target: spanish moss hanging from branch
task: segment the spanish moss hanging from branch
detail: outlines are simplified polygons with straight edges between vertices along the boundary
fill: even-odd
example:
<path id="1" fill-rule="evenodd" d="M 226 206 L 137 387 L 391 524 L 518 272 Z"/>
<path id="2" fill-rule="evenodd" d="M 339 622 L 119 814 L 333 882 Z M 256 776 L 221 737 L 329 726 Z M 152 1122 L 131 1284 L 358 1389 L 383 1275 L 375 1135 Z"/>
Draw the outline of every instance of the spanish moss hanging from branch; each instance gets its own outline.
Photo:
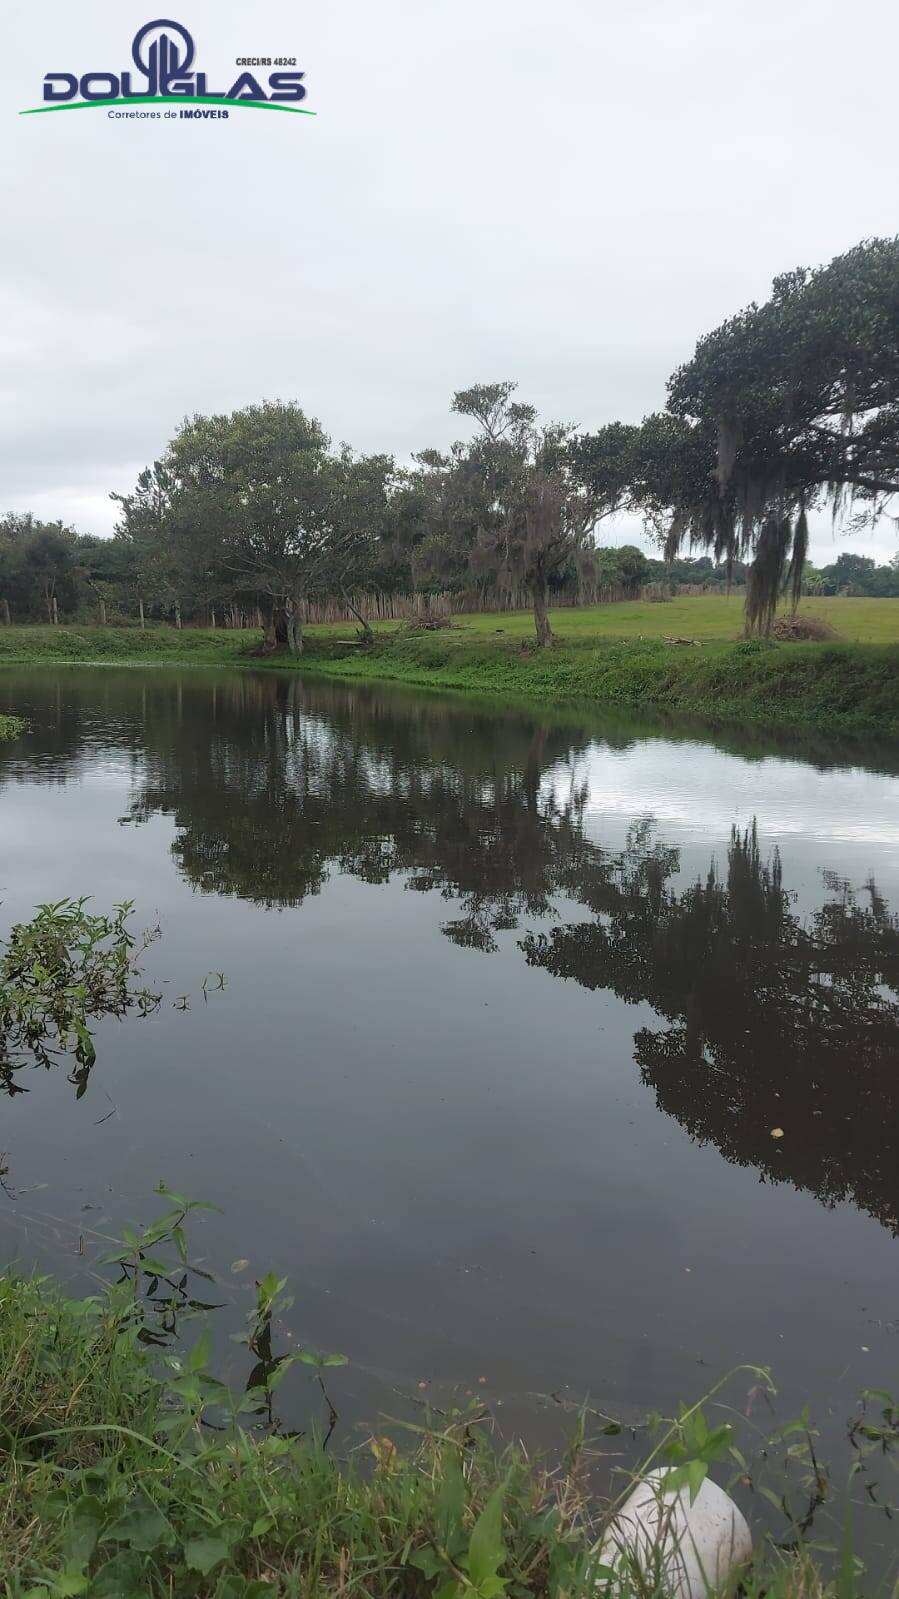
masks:
<path id="1" fill-rule="evenodd" d="M 673 559 L 685 545 L 706 549 L 731 570 L 738 556 L 752 561 L 746 604 L 747 630 L 768 632 L 785 585 L 794 610 L 799 601 L 809 543 L 809 514 L 829 505 L 837 517 L 849 515 L 848 531 L 876 524 L 899 495 L 899 238 L 868 239 L 822 268 L 792 270 L 775 279 L 770 300 L 746 308 L 699 341 L 694 354 L 669 380 L 667 411 L 650 416 L 625 436 L 613 426 L 577 440 L 578 464 L 591 483 L 616 464 L 626 445 L 627 508 L 642 513 L 648 529 L 664 541 L 666 558 Z"/>
<path id="2" fill-rule="evenodd" d="M 757 540 L 755 558 L 748 570 L 746 598 L 746 631 L 750 634 L 754 632 L 766 635 L 770 633 L 779 596 L 783 587 L 788 557 L 792 540 L 792 529 L 789 519 L 771 516 L 765 522 Z"/>

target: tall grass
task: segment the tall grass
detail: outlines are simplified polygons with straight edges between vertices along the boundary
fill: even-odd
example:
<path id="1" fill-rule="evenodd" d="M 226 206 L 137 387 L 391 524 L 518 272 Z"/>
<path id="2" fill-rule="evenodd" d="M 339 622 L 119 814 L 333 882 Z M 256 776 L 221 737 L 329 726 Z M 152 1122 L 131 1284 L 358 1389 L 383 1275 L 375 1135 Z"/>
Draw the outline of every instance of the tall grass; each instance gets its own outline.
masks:
<path id="1" fill-rule="evenodd" d="M 291 1370 L 309 1368 L 318 1380 L 341 1358 L 298 1348 L 279 1355 L 272 1334 L 290 1309 L 282 1279 L 263 1278 L 242 1341 L 254 1362 L 245 1393 L 235 1395 L 211 1372 L 208 1308 L 193 1300 L 185 1221 L 198 1206 L 159 1185 L 168 1209 L 146 1230 L 130 1230 L 108 1258 L 119 1278 L 85 1300 L 66 1298 L 51 1281 L 7 1276 L 0 1284 L 0 1591 L 9 1598 L 62 1596 L 269 1599 L 272 1594 L 394 1599 L 586 1599 L 602 1592 L 612 1599 L 671 1599 L 673 1566 L 663 1546 L 607 1566 L 604 1536 L 631 1483 L 627 1478 L 611 1503 L 595 1500 L 583 1413 L 565 1459 L 554 1469 L 529 1458 L 520 1447 L 493 1448 L 482 1407 L 476 1401 L 406 1426 L 404 1448 L 378 1427 L 339 1461 L 326 1452 L 322 1435 L 297 1437 L 279 1427 L 274 1395 Z M 788 1518 L 786 1548 L 761 1542 L 752 1568 L 733 1575 L 722 1594 L 749 1599 L 852 1599 L 871 1592 L 848 1535 L 830 1578 L 808 1537 L 812 1514 Z M 711 1466 L 749 1481 L 756 1467 L 740 1452 L 731 1420 L 708 1423 L 704 1406 L 718 1407 L 722 1385 L 657 1428 L 637 1473 L 663 1464 L 665 1489 L 693 1495 Z M 876 1456 L 881 1508 L 887 1508 L 880 1479 L 899 1436 L 899 1411 L 888 1395 L 870 1395 L 871 1409 L 857 1419 L 859 1467 L 868 1451 Z M 825 1496 L 808 1421 L 805 1417 L 778 1432 L 779 1447 L 812 1471 L 813 1507 Z M 602 1434 L 621 1434 L 620 1424 L 603 1417 Z M 768 1374 L 746 1368 L 763 1385 Z"/>

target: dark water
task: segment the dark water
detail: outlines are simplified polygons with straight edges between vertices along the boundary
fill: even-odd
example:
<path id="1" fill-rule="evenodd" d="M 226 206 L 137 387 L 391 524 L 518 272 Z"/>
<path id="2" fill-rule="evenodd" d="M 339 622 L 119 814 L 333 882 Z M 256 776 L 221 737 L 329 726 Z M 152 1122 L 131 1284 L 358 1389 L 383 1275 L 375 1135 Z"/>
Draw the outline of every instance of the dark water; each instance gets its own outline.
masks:
<path id="1" fill-rule="evenodd" d="M 167 1001 L 152 1020 L 102 1024 L 89 1092 L 78 1102 L 64 1072 L 26 1074 L 27 1093 L 1 1103 L 8 1196 L 0 1196 L 3 1250 L 81 1281 L 94 1245 L 89 1228 L 153 1215 L 157 1179 L 226 1207 L 200 1227 L 201 1251 L 243 1310 L 252 1277 L 273 1266 L 291 1277 L 296 1335 L 351 1358 L 334 1383 L 348 1418 L 398 1405 L 391 1391 L 481 1390 L 539 1440 L 554 1414 L 536 1395 L 582 1398 L 625 1417 L 694 1397 L 740 1360 L 774 1366 L 786 1415 L 803 1403 L 836 1428 L 862 1384 L 896 1385 L 899 1344 L 899 778 L 875 752 L 709 743 L 630 726 L 487 712 L 456 702 L 255 675 L 73 670 L 3 674 L 0 702 L 32 718 L 33 735 L 0 753 L 0 883 L 3 929 L 41 900 L 91 892 L 99 907 L 131 897 L 141 924 L 162 923 L 146 967 Z M 225 972 L 227 989 L 202 1001 L 204 975 Z"/>

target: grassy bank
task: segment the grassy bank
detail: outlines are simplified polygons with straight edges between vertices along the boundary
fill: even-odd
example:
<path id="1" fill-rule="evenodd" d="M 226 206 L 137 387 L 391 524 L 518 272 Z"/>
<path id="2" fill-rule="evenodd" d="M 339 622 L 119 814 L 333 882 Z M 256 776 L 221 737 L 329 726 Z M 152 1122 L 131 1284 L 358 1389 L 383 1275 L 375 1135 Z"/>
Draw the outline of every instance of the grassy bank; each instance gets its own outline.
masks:
<path id="1" fill-rule="evenodd" d="M 209 1373 L 210 1340 L 204 1331 L 187 1353 L 160 1356 L 134 1279 L 85 1301 L 65 1299 L 50 1283 L 6 1278 L 0 1285 L 0 1590 L 11 1599 L 85 1594 L 100 1599 L 145 1595 L 261 1599 L 274 1595 L 327 1595 L 384 1599 L 501 1599 L 501 1595 L 570 1599 L 606 1593 L 621 1599 L 662 1599 L 669 1589 L 659 1554 L 614 1578 L 595 1553 L 604 1528 L 628 1488 L 600 1510 L 590 1493 L 590 1452 L 579 1432 L 563 1465 L 551 1472 L 512 1448 L 498 1453 L 490 1444 L 478 1406 L 409 1429 L 407 1447 L 380 1433 L 362 1438 L 348 1460 L 336 1462 L 314 1437 L 285 1436 L 268 1426 L 244 1429 L 222 1384 Z M 786 1554 L 757 1534 L 754 1565 L 742 1575 L 741 1596 L 850 1599 L 879 1589 L 859 1581 L 862 1569 L 847 1546 L 832 1584 L 800 1534 Z M 735 1455 L 729 1426 L 708 1427 L 698 1406 L 663 1430 L 647 1461 L 675 1464 L 685 1489 L 689 1472 Z M 255 1337 L 246 1338 L 252 1354 L 267 1353 L 267 1392 L 256 1388 L 242 1409 L 265 1409 L 281 1368 L 265 1343 L 282 1283 L 260 1283 Z M 139 1239 L 148 1280 L 158 1228 Z"/>
<path id="2" fill-rule="evenodd" d="M 687 714 L 712 722 L 740 722 L 778 728 L 899 738 L 899 646 L 735 644 L 685 648 L 653 640 L 568 644 L 547 653 L 525 653 L 498 642 L 468 640 L 460 644 L 452 634 L 403 635 L 350 655 L 309 653 L 306 670 L 359 679 L 365 678 L 531 699 L 548 704 L 587 702 L 600 706 Z"/>
<path id="3" fill-rule="evenodd" d="M 563 705 L 579 703 L 691 715 L 705 720 L 899 739 L 899 601 L 837 599 L 814 601 L 814 611 L 838 630 L 840 640 L 821 644 L 739 642 L 741 603 L 720 595 L 657 604 L 645 603 L 560 611 L 552 617 L 559 641 L 552 651 L 533 650 L 531 618 L 523 613 L 459 618 L 449 630 L 416 633 L 392 623 L 379 628 L 373 648 L 361 650 L 349 624 L 308 628 L 306 654 L 296 662 L 283 655 L 264 663 L 247 656 L 258 635 L 221 630 L 30 627 L 0 629 L 0 663 L 39 661 L 272 665 L 345 678 L 392 681 Z"/>

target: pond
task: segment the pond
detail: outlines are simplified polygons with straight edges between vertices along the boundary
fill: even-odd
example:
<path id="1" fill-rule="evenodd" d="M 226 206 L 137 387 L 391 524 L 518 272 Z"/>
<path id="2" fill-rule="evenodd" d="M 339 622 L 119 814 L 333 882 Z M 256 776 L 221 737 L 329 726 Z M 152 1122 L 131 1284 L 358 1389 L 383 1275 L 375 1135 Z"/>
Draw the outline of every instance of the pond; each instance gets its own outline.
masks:
<path id="1" fill-rule="evenodd" d="M 41 901 L 90 893 L 98 909 L 130 898 L 139 927 L 161 926 L 143 965 L 166 998 L 152 1018 L 99 1026 L 97 1063 L 82 1098 L 61 1070 L 20 1072 L 1 1112 L 3 1258 L 38 1264 L 83 1287 L 106 1233 L 154 1212 L 157 1180 L 224 1207 L 203 1220 L 192 1244 L 226 1300 L 244 1314 L 255 1277 L 272 1268 L 291 1279 L 293 1335 L 350 1358 L 331 1386 L 346 1424 L 398 1408 L 401 1395 L 480 1394 L 539 1442 L 579 1400 L 626 1419 L 697 1396 L 740 1361 L 773 1367 L 783 1416 L 803 1405 L 838 1428 L 863 1385 L 890 1385 L 899 1355 L 899 776 L 884 752 L 672 731 L 628 721 L 535 713 L 276 674 L 75 668 L 3 672 L 0 706 L 31 718 L 32 734 L 0 752 L 2 931 Z"/>

